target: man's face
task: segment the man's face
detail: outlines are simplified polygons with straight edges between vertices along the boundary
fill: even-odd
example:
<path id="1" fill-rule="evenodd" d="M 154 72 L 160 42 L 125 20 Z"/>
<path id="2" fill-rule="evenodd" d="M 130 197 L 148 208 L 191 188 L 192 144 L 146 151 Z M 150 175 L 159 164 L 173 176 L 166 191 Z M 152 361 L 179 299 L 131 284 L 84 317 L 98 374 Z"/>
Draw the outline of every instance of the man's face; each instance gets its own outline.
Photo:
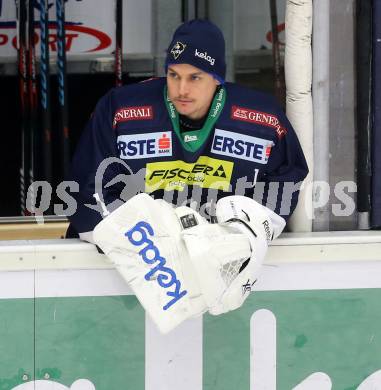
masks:
<path id="1" fill-rule="evenodd" d="M 192 119 L 199 119 L 206 115 L 219 83 L 213 76 L 189 64 L 177 64 L 168 66 L 167 76 L 168 96 L 179 113 Z"/>

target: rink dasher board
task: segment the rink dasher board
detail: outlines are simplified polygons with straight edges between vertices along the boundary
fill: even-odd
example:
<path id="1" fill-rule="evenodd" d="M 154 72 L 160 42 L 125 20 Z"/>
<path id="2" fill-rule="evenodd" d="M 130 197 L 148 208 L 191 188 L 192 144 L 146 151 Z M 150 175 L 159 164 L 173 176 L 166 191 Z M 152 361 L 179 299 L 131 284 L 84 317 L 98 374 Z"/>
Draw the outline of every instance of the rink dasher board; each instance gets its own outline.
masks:
<path id="1" fill-rule="evenodd" d="M 381 235 L 375 232 L 344 232 L 285 235 L 271 245 L 261 277 L 254 287 L 252 293 L 241 309 L 219 317 L 207 316 L 187 321 L 167 336 L 160 335 L 120 276 L 94 246 L 76 240 L 3 242 L 0 248 L 0 312 L 0 349 L 6 357 L 0 366 L 0 389 L 47 389 L 100 390 L 126 388 L 156 390 L 266 389 L 271 390 L 294 389 L 299 383 L 306 383 L 304 390 L 325 390 L 329 381 L 338 389 L 354 388 L 381 370 L 381 313 L 379 306 L 381 295 Z"/>
<path id="2" fill-rule="evenodd" d="M 254 291 L 262 291 L 350 288 L 381 288 L 381 232 L 357 232 L 297 233 L 284 234 L 270 245 L 259 280 L 255 285 Z M 129 295 L 133 294 L 122 278 L 114 268 L 105 255 L 99 253 L 94 245 L 75 239 L 70 240 L 8 241 L 0 242 L 0 299 L 13 298 L 31 298 L 29 291 L 32 282 L 35 297 L 98 296 Z M 295 278 L 294 272 L 303 274 L 302 278 Z"/>
<path id="3" fill-rule="evenodd" d="M 342 232 L 291 233 L 284 233 L 270 245 L 265 261 L 266 265 L 276 265 L 284 263 L 303 262 L 364 261 L 381 260 L 381 232 L 373 231 L 344 231 Z M 58 240 L 20 240 L 0 241 L 0 271 L 10 271 L 54 269 L 108 269 L 113 267 L 106 257 L 98 252 L 94 245 L 75 239 Z"/>

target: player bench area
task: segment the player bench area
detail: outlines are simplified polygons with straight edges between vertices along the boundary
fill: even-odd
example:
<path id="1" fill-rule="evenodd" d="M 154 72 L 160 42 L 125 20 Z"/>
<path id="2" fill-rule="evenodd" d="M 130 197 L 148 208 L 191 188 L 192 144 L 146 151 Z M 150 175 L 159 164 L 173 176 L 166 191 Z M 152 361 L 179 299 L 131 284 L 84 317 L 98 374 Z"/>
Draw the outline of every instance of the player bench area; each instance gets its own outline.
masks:
<path id="1" fill-rule="evenodd" d="M 64 238 L 69 224 L 66 217 L 48 216 L 44 216 L 44 223 L 38 223 L 34 217 L 0 217 L 0 241 L 9 240 L 27 240 L 50 239 L 62 239 Z"/>

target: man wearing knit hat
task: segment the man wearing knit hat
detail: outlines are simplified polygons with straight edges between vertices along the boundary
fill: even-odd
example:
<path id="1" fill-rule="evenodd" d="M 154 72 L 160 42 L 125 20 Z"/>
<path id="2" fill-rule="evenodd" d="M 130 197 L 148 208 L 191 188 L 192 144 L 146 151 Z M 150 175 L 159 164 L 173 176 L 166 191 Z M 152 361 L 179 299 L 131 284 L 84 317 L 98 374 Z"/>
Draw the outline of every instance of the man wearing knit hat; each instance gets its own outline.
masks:
<path id="1" fill-rule="evenodd" d="M 73 195 L 77 203 L 77 210 L 70 218 L 72 231 L 76 231 L 82 239 L 96 243 L 109 256 L 160 329 L 166 332 L 185 319 L 208 310 L 214 315 L 238 308 L 247 297 L 257 277 L 268 243 L 280 234 L 297 203 L 299 186 L 309 171 L 295 132 L 274 97 L 225 81 L 225 40 L 217 25 L 205 20 L 194 20 L 177 27 L 167 51 L 165 65 L 166 77 L 113 89 L 100 100 L 81 138 L 72 165 L 72 179 L 78 183 L 79 191 Z"/>
<path id="2" fill-rule="evenodd" d="M 175 32 L 167 52 L 165 67 L 167 78 L 168 97 L 175 107 L 179 115 L 180 125 L 183 131 L 190 131 L 201 128 L 217 90 L 224 82 L 226 70 L 225 57 L 225 45 L 224 38 L 220 30 L 213 24 L 204 20 L 193 20 L 180 26 Z M 197 141 L 195 133 L 192 138 L 188 133 L 188 143 Z"/>

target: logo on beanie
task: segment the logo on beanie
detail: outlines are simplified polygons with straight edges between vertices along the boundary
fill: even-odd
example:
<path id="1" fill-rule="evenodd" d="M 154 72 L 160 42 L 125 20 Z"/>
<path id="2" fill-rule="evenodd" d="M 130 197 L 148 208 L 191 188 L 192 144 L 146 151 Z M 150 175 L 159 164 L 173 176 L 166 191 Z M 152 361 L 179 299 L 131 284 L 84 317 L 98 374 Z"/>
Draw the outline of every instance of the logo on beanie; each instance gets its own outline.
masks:
<path id="1" fill-rule="evenodd" d="M 194 55 L 197 57 L 204 59 L 210 63 L 213 66 L 215 62 L 215 59 L 208 55 L 207 52 L 199 52 L 196 48 Z"/>
<path id="2" fill-rule="evenodd" d="M 172 56 L 173 54 L 174 59 L 178 59 L 178 58 L 184 51 L 186 47 L 186 45 L 180 42 L 176 42 L 176 44 L 172 47 L 171 52 Z"/>

